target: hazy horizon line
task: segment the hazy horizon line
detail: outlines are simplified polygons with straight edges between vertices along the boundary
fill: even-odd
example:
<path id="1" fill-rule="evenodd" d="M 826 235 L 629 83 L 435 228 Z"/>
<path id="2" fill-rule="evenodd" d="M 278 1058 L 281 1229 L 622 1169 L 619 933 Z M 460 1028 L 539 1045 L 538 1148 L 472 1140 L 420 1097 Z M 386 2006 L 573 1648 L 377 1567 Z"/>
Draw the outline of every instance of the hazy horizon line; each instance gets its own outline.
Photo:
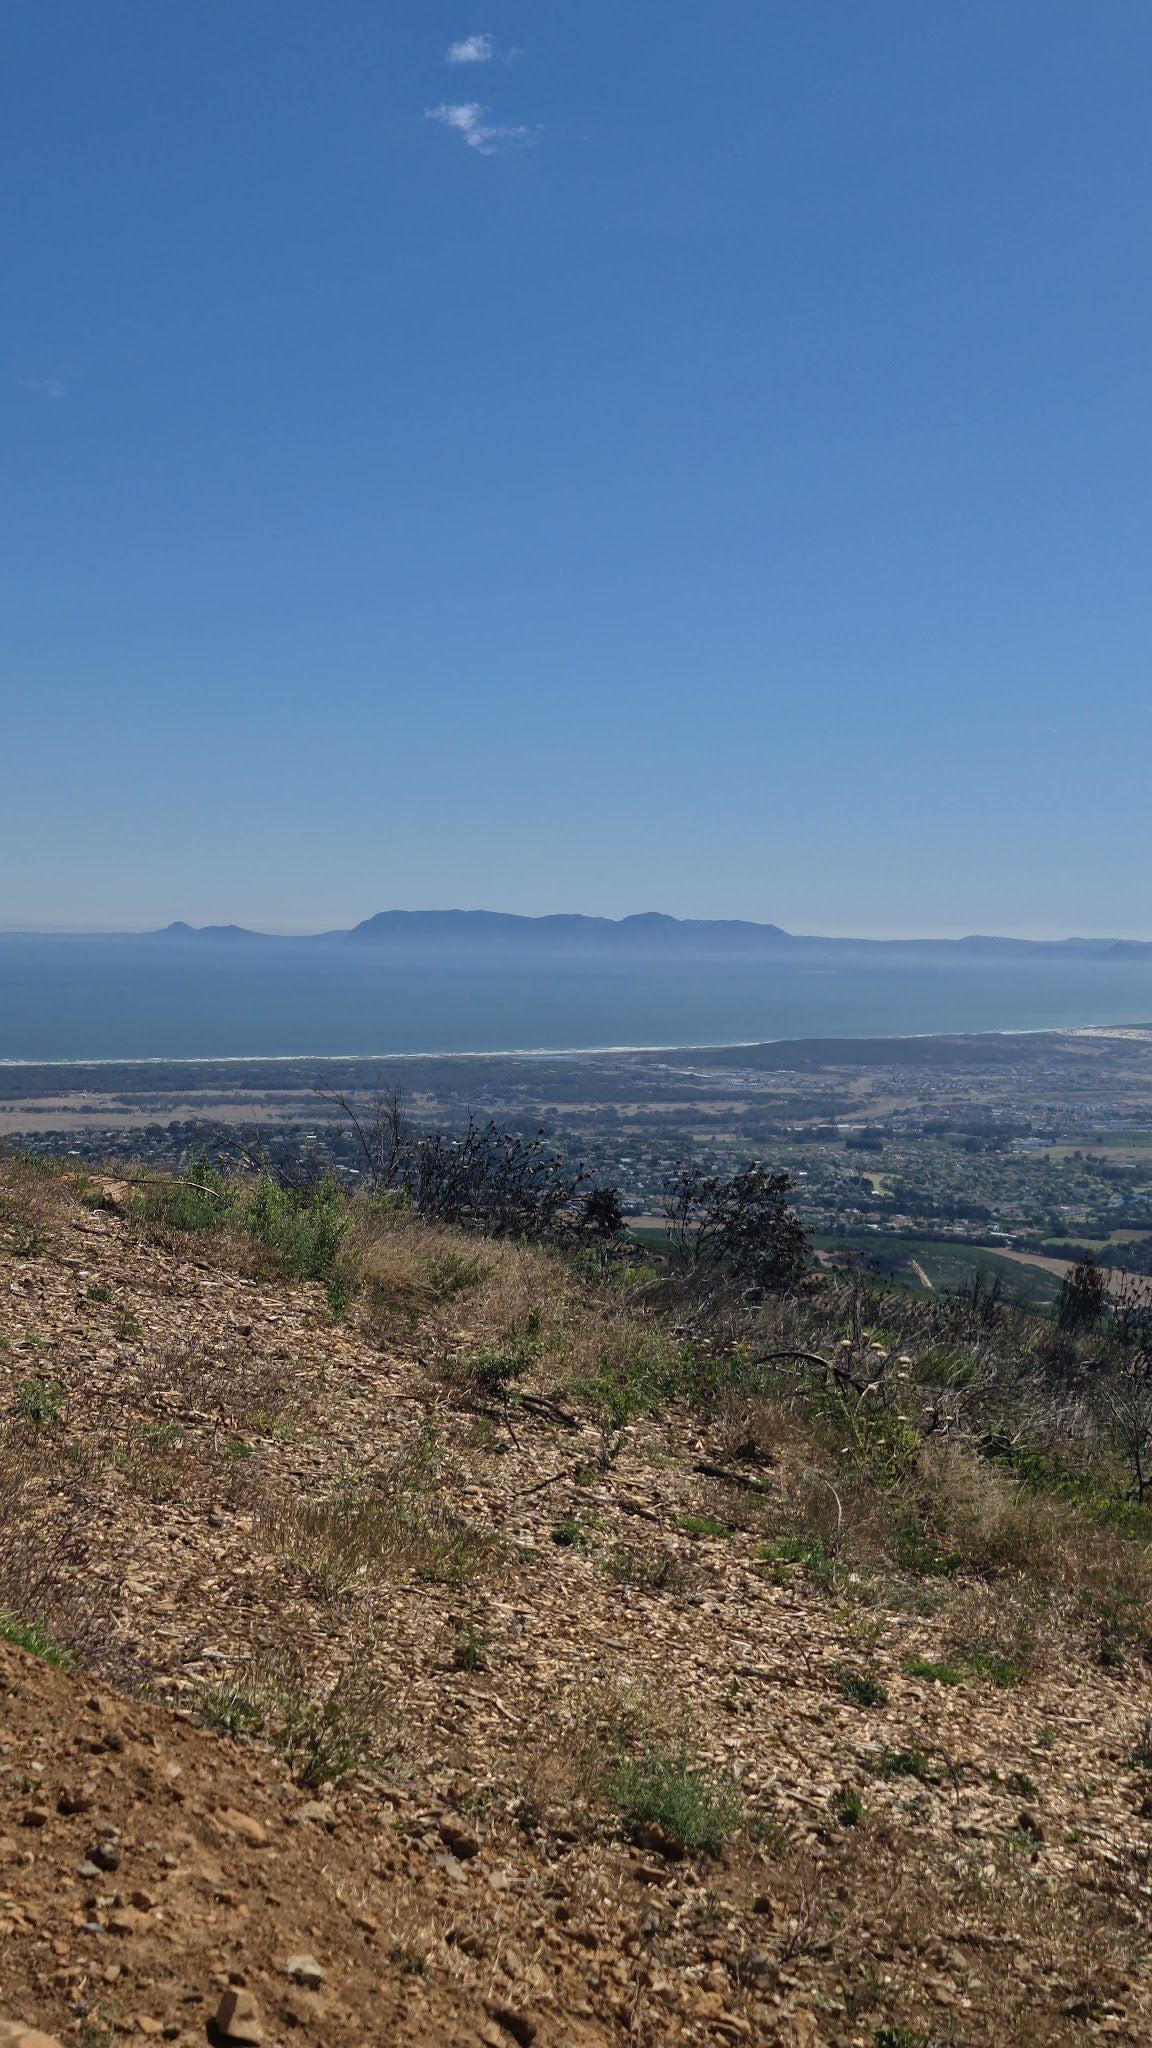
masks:
<path id="1" fill-rule="evenodd" d="M 589 921 L 619 925 L 638 918 L 659 917 L 681 925 L 741 924 L 760 929 L 776 929 L 789 938 L 886 943 L 909 941 L 952 943 L 973 938 L 1043 944 L 1110 941 L 1133 944 L 1152 944 L 1149 935 L 1112 929 L 1066 931 L 1054 928 L 1010 931 L 984 929 L 971 925 L 927 932 L 922 929 L 843 929 L 823 932 L 795 930 L 767 917 L 756 918 L 722 913 L 705 916 L 653 911 L 626 912 L 619 915 L 592 911 L 557 911 L 531 912 L 495 910 L 483 905 L 465 911 L 458 904 L 371 912 L 349 924 L 242 924 L 237 920 L 206 918 L 201 925 L 180 917 L 161 925 L 148 922 L 128 924 L 93 923 L 89 924 L 24 921 L 0 924 L 0 937 L 137 937 L 161 935 L 182 924 L 197 935 L 208 930 L 225 930 L 272 938 L 315 938 L 343 936 L 382 915 L 425 916 L 478 915 L 505 917 L 534 923 L 553 918 L 583 918 Z"/>

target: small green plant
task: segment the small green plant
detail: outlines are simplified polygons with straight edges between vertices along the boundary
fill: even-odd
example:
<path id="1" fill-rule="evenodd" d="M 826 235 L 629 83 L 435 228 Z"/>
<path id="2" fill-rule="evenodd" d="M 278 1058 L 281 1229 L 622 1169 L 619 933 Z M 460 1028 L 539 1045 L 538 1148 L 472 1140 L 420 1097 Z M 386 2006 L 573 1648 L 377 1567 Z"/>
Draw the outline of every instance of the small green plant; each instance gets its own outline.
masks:
<path id="1" fill-rule="evenodd" d="M 894 2027 L 884 2026 L 876 2030 L 873 2036 L 873 2048 L 932 2048 L 932 2036 L 903 2025 Z"/>
<path id="2" fill-rule="evenodd" d="M 13 1413 L 22 1421 L 37 1427 L 52 1425 L 60 1421 L 63 1412 L 65 1396 L 63 1387 L 59 1383 L 40 1376 L 33 1376 L 19 1383 L 15 1390 L 13 1402 Z"/>
<path id="3" fill-rule="evenodd" d="M 874 1757 L 866 1759 L 867 1766 L 876 1776 L 886 1779 L 911 1778 L 921 1783 L 933 1783 L 938 1775 L 923 1751 L 916 1747 L 904 1750 L 884 1748 Z"/>
<path id="4" fill-rule="evenodd" d="M 1029 1800 L 1035 1800 L 1039 1797 L 1038 1789 L 1034 1782 L 1024 1771 L 1013 1771 L 1005 1778 L 1005 1787 L 1013 1796 Z"/>
<path id="5" fill-rule="evenodd" d="M 887 1690 L 881 1681 L 871 1672 L 855 1670 L 845 1666 L 837 1666 L 834 1673 L 841 1696 L 849 1703 L 864 1708 L 887 1705 L 888 1701 Z"/>
<path id="6" fill-rule="evenodd" d="M 487 1667 L 487 1637 L 474 1618 L 470 1615 L 460 1630 L 452 1654 L 453 1669 L 470 1674 L 484 1671 Z"/>
<path id="7" fill-rule="evenodd" d="M 171 1452 L 181 1448 L 185 1440 L 185 1431 L 183 1425 L 174 1421 L 146 1424 L 141 1431 L 142 1441 L 149 1450 L 159 1453 Z"/>
<path id="8" fill-rule="evenodd" d="M 904 1671 L 909 1676 L 927 1682 L 951 1686 L 962 1684 L 969 1674 L 965 1669 L 957 1665 L 920 1658 L 909 1658 L 904 1665 Z"/>
<path id="9" fill-rule="evenodd" d="M 1145 1716 L 1138 1733 L 1136 1741 L 1128 1754 L 1127 1761 L 1131 1768 L 1143 1770 L 1152 1770 L 1152 1716 Z"/>
<path id="10" fill-rule="evenodd" d="M 684 1851 L 718 1853 L 733 1832 L 739 1819 L 739 1804 L 733 1787 L 714 1778 L 706 1766 L 693 1760 L 685 1746 L 665 1749 L 653 1743 L 631 1753 L 619 1753 L 610 1772 L 609 1793 L 623 1819 L 634 1830 L 642 1826 L 657 1827 L 668 1842 Z"/>
<path id="11" fill-rule="evenodd" d="M 337 1784 L 373 1759 L 375 1748 L 372 1729 L 361 1720 L 336 1689 L 324 1700 L 290 1700 L 278 1733 L 278 1745 L 298 1782 L 307 1789 L 318 1790 L 329 1784 Z"/>
<path id="12" fill-rule="evenodd" d="M 119 1339 L 126 1342 L 134 1341 L 142 1335 L 142 1327 L 132 1308 L 125 1308 L 120 1311 L 117 1320 L 116 1333 Z"/>
<path id="13" fill-rule="evenodd" d="M 849 1783 L 844 1783 L 836 1792 L 833 1802 L 834 1816 L 839 1825 L 846 1827 L 859 1827 L 864 1825 L 867 1815 L 864 1801 L 858 1789 Z"/>
<path id="14" fill-rule="evenodd" d="M 87 1299 L 96 1303 L 109 1303 L 112 1298 L 111 1288 L 104 1284 L 93 1284 L 87 1291 Z"/>
<path id="15" fill-rule="evenodd" d="M 304 1189 L 284 1188 L 268 1173 L 261 1173 L 242 1213 L 244 1227 L 278 1257 L 282 1270 L 292 1278 L 330 1283 L 348 1230 L 349 1219 L 346 1200 L 339 1183 L 325 1178 Z"/>
<path id="16" fill-rule="evenodd" d="M 542 1347 L 542 1314 L 539 1306 L 534 1306 L 521 1324 L 510 1327 L 499 1341 L 481 1343 L 473 1354 L 465 1358 L 455 1357 L 449 1360 L 450 1375 L 471 1383 L 481 1394 L 507 1400 L 516 1383 L 529 1372 L 538 1360 Z"/>
<path id="17" fill-rule="evenodd" d="M 201 1693 L 194 1708 L 203 1723 L 237 1740 L 260 1738 L 281 1753 L 297 1782 L 311 1791 L 339 1783 L 356 1771 L 382 1762 L 389 1748 L 383 1732 L 390 1712 L 381 1687 L 354 1669 L 319 1684 L 296 1659 L 281 1657 L 244 1666 L 236 1675 Z"/>
<path id="18" fill-rule="evenodd" d="M 709 1538 L 730 1538 L 734 1530 L 727 1524 L 712 1517 L 685 1515 L 678 1518 L 677 1526 L 681 1531 L 690 1536 Z"/>
<path id="19" fill-rule="evenodd" d="M 206 1152 L 192 1150 L 181 1174 L 174 1181 L 149 1183 L 138 1194 L 135 1205 L 137 1215 L 144 1221 L 186 1233 L 212 1233 L 224 1229 L 233 1217 L 239 1194 L 239 1183 L 230 1180 L 213 1165 Z"/>
<path id="20" fill-rule="evenodd" d="M 435 1301 L 446 1301 L 480 1284 L 491 1269 L 480 1255 L 469 1256 L 455 1249 L 449 1249 L 427 1263 L 427 1288 Z"/>
<path id="21" fill-rule="evenodd" d="M 259 1734 L 263 1725 L 263 1716 L 257 1702 L 237 1686 L 225 1684 L 208 1690 L 200 1695 L 196 1704 L 197 1717 L 209 1728 L 237 1740 L 254 1737 Z"/>
<path id="22" fill-rule="evenodd" d="M 836 1558 L 820 1538 L 811 1539 L 792 1533 L 783 1533 L 764 1541 L 758 1553 L 758 1563 L 765 1568 L 766 1576 L 777 1585 L 787 1583 L 789 1567 L 802 1566 L 812 1581 L 826 1591 L 832 1590 L 836 1583 Z"/>
<path id="23" fill-rule="evenodd" d="M 326 1286 L 326 1298 L 329 1311 L 334 1321 L 341 1321 L 346 1316 L 354 1298 L 355 1290 L 350 1275 L 340 1267 L 336 1267 L 329 1275 Z"/>
<path id="24" fill-rule="evenodd" d="M 1018 1661 L 1010 1656 L 994 1652 L 977 1652 L 969 1655 L 965 1660 L 969 1670 L 975 1676 L 984 1678 L 999 1687 L 1009 1688 L 1021 1684 L 1023 1677 L 1023 1672 Z"/>
<path id="25" fill-rule="evenodd" d="M 10 1224 L 10 1249 L 16 1257 L 30 1259 L 39 1257 L 47 1247 L 47 1235 L 42 1225 L 34 1218 L 19 1217 Z"/>
<path id="26" fill-rule="evenodd" d="M 71 1669 L 75 1660 L 70 1651 L 56 1643 L 42 1623 L 37 1620 L 25 1620 L 7 1610 L 0 1609 L 0 1639 L 35 1656 L 50 1665 L 63 1669 Z"/>
<path id="27" fill-rule="evenodd" d="M 556 1546 L 581 1551 L 588 1551 L 591 1547 L 591 1538 L 587 1528 L 574 1516 L 570 1515 L 561 1519 L 551 1530 L 551 1540 Z"/>
<path id="28" fill-rule="evenodd" d="M 78 2038 L 84 2048 L 116 2048 L 120 2037 L 118 2030 L 120 2018 L 116 2007 L 103 2002 L 99 2006 L 86 2012 L 78 2025 Z"/>

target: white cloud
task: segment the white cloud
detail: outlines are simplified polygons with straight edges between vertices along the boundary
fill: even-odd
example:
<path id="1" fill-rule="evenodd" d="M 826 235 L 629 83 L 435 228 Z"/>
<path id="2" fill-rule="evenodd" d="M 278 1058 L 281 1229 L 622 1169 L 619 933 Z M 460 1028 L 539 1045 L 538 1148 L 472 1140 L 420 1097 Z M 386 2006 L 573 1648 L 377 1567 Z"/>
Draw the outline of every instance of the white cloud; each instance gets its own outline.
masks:
<path id="1" fill-rule="evenodd" d="M 55 400 L 63 399 L 66 395 L 66 386 L 60 379 L 53 377 L 33 377 L 20 380 L 22 388 L 35 395 Z"/>
<path id="2" fill-rule="evenodd" d="M 474 34 L 451 44 L 446 54 L 446 62 L 453 65 L 491 62 L 495 53 L 492 37 L 487 34 Z"/>
<path id="3" fill-rule="evenodd" d="M 489 156 L 532 147 L 539 138 L 540 129 L 517 125 L 492 124 L 486 121 L 487 108 L 475 102 L 452 104 L 442 104 L 425 110 L 426 118 L 436 121 L 458 133 L 469 147 L 484 155 Z"/>

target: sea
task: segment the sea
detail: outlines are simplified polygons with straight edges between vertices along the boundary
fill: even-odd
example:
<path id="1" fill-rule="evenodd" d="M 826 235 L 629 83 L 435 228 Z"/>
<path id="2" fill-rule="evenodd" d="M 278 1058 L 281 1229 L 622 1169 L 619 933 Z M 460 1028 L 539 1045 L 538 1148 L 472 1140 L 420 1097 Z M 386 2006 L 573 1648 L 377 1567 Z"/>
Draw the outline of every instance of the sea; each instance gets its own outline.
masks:
<path id="1" fill-rule="evenodd" d="M 763 957 L 548 955 L 401 950 L 314 940 L 168 942 L 154 937 L 0 934 L 0 1061 L 73 1062 L 520 1052 L 729 1045 L 784 1039 L 1021 1031 L 1152 1022 L 1152 959 L 1027 957 L 800 954 Z"/>

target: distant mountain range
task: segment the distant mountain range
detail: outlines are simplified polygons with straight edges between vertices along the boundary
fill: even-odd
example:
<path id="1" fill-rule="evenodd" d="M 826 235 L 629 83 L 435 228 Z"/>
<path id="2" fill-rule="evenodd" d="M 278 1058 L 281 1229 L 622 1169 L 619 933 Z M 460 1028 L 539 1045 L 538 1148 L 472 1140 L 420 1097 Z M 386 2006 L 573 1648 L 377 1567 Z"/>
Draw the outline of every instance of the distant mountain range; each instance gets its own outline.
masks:
<path id="1" fill-rule="evenodd" d="M 292 938 L 256 932 L 232 924 L 197 927 L 178 921 L 147 937 L 168 941 L 241 943 L 298 947 L 324 944 L 404 951 L 531 955 L 588 954 L 743 957 L 829 955 L 875 958 L 937 954 L 945 957 L 1101 959 L 1152 958 L 1152 942 L 1117 939 L 1030 940 L 974 935 L 955 940 L 926 938 L 877 940 L 794 935 L 773 924 L 736 920 L 683 920 L 652 911 L 618 919 L 567 914 L 534 917 L 480 910 L 404 911 L 389 909 L 364 920 L 350 929 Z"/>

